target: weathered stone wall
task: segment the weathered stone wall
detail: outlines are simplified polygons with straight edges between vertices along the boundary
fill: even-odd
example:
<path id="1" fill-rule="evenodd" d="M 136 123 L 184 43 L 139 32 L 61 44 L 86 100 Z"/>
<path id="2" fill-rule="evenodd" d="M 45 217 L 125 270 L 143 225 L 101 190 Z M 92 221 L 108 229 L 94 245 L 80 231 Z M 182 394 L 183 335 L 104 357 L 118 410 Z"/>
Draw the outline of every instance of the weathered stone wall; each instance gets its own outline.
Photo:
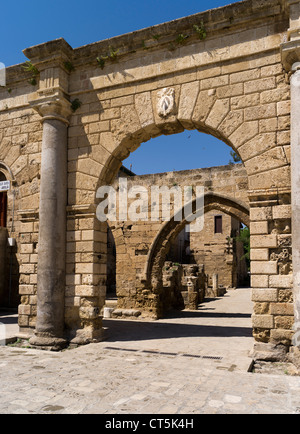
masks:
<path id="1" fill-rule="evenodd" d="M 296 27 L 295 11 L 299 4 L 293 5 L 291 21 L 289 5 L 285 0 L 245 1 L 83 47 L 73 49 L 62 39 L 26 49 L 24 53 L 39 71 L 36 88 L 27 82 L 32 76 L 23 72 L 21 66 L 9 68 L 7 88 L 0 89 L 0 160 L 10 169 L 15 181 L 17 220 L 15 224 L 15 235 L 18 241 L 18 259 L 20 266 L 20 293 L 22 297 L 19 322 L 22 330 L 34 330 L 36 315 L 36 285 L 41 285 L 36 278 L 37 261 L 47 258 L 47 245 L 37 251 L 39 196 L 40 158 L 42 134 L 49 124 L 62 125 L 68 123 L 68 221 L 66 270 L 65 309 L 61 309 L 69 334 L 85 342 L 101 336 L 101 320 L 99 313 L 105 297 L 106 261 L 106 229 L 95 218 L 96 199 L 95 194 L 98 187 L 112 182 L 123 160 L 143 142 L 162 134 L 178 133 L 186 129 L 196 129 L 217 136 L 239 153 L 247 171 L 250 204 L 253 298 L 256 304 L 253 320 L 255 338 L 263 342 L 290 343 L 293 318 L 292 279 L 289 259 L 282 259 L 291 248 L 290 165 L 290 88 L 286 73 L 290 63 L 286 57 L 282 65 L 281 45 L 293 38 L 288 26 Z M 171 99 L 168 113 L 161 112 L 161 91 L 167 87 Z M 207 36 L 201 40 L 194 26 L 205 25 Z M 54 308 L 53 292 L 43 286 L 49 297 L 48 307 Z M 41 332 L 55 340 L 58 332 L 55 328 Z M 155 285 L 148 289 L 147 298 L 157 299 Z M 38 308 L 39 330 L 43 329 L 45 319 Z M 96 60 L 108 54 L 105 64 Z M 53 265 L 52 273 L 58 273 L 57 265 Z M 158 260 L 154 268 L 162 268 Z M 45 147 L 49 138 L 44 134 Z M 72 103 L 73 111 L 66 109 Z M 44 301 L 38 298 L 38 306 Z"/>
<path id="2" fill-rule="evenodd" d="M 8 194 L 7 227 L 9 236 L 16 239 L 16 246 L 10 247 L 6 244 L 6 277 L 5 284 L 6 292 L 10 291 L 10 301 L 7 296 L 2 302 L 4 306 L 17 307 L 21 300 L 19 321 L 22 328 L 34 327 L 36 312 L 36 285 L 38 230 L 39 189 L 42 130 L 39 115 L 30 108 L 28 102 L 28 95 L 36 88 L 28 83 L 29 75 L 24 72 L 20 65 L 7 69 L 7 78 L 8 84 L 6 88 L 0 88 L 0 170 L 11 183 L 11 188 Z"/>
<path id="3" fill-rule="evenodd" d="M 246 284 L 247 268 L 245 263 L 243 246 L 235 239 L 240 233 L 240 222 L 232 217 L 220 212 L 210 211 L 205 216 L 205 223 L 204 230 L 198 233 L 192 234 L 190 238 L 191 260 L 198 264 L 204 264 L 206 273 L 208 276 L 208 284 L 212 287 L 212 278 L 214 274 L 218 274 L 219 284 L 225 287 L 232 288 Z M 215 218 L 216 214 L 222 218 L 222 233 L 215 233 Z"/>

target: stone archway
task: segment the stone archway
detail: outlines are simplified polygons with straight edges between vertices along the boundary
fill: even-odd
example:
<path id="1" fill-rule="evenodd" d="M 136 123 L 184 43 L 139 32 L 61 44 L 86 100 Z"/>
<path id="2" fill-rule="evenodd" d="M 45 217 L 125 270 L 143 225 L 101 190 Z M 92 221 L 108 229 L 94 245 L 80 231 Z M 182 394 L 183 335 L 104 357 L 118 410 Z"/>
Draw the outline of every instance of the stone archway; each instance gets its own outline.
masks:
<path id="1" fill-rule="evenodd" d="M 145 289 L 150 291 L 157 295 L 155 301 L 159 304 L 156 307 L 156 315 L 159 317 L 162 313 L 162 307 L 159 305 L 162 288 L 162 271 L 171 243 L 181 231 L 188 223 L 190 216 L 188 216 L 179 222 L 173 216 L 170 221 L 166 222 L 157 235 L 152 245 L 148 254 L 144 275 L 142 281 Z M 211 210 L 217 210 L 229 215 L 240 220 L 243 223 L 248 226 L 250 222 L 249 217 L 249 208 L 244 204 L 214 193 L 206 193 L 204 199 L 204 205 L 203 212 L 205 214 Z M 194 210 L 195 208 L 195 200 L 194 202 Z"/>
<path id="2" fill-rule="evenodd" d="M 290 132 L 292 128 L 292 147 L 298 140 L 298 77 L 300 1 L 279 0 L 262 2 L 246 1 L 235 4 L 75 49 L 61 38 L 23 51 L 40 73 L 36 89 L 28 89 L 28 76 L 17 68 L 10 71 L 12 85 L 18 83 L 18 93 L 12 98 L 1 92 L 2 121 L 18 117 L 22 110 L 29 117 L 42 120 L 43 126 L 34 125 L 34 137 L 22 132 L 24 127 L 0 129 L 1 147 L 6 163 L 13 158 L 16 170 L 21 170 L 28 162 L 20 144 L 29 144 L 31 139 L 39 138 L 43 163 L 40 170 L 41 188 L 33 197 L 23 188 L 24 200 L 19 204 L 24 217 L 31 209 L 31 215 L 40 218 L 40 238 L 38 258 L 40 272 L 36 272 L 36 258 L 28 258 L 20 278 L 30 283 L 21 287 L 24 300 L 31 300 L 31 308 L 21 309 L 20 323 L 26 330 L 35 328 L 35 345 L 58 346 L 75 336 L 84 342 L 102 338 L 99 310 L 105 290 L 105 230 L 95 217 L 97 187 L 111 183 L 122 161 L 142 143 L 162 134 L 173 134 L 188 129 L 194 129 L 214 135 L 232 147 L 241 157 L 248 174 L 252 257 L 251 265 L 253 297 L 256 306 L 253 321 L 254 334 L 257 341 L 289 346 L 293 335 L 294 310 L 299 318 L 299 287 L 297 279 L 294 292 L 290 266 L 280 267 L 283 250 L 291 250 L 291 215 L 296 223 L 299 212 L 296 198 L 291 209 L 291 181 Z M 108 57 L 102 70 L 97 60 L 113 47 L 119 53 L 116 60 Z M 298 276 L 299 237 L 294 232 L 294 275 Z M 54 229 L 56 244 L 48 243 L 50 235 L 45 232 L 50 220 L 59 222 Z M 52 207 L 47 213 L 46 200 L 60 201 L 61 208 L 58 216 Z M 47 182 L 48 167 L 45 163 L 50 152 L 54 162 L 51 182 Z M 195 28 L 202 22 L 206 29 L 206 38 L 200 38 Z M 299 172 L 295 157 L 293 185 L 297 194 L 297 178 Z M 178 41 L 178 34 L 187 36 L 184 44 Z M 287 75 L 296 72 L 290 86 Z M 11 143 L 18 144 L 9 156 Z M 290 89 L 294 103 L 290 106 Z M 66 223 L 69 233 L 66 241 Z M 60 253 L 59 265 L 56 251 Z"/>

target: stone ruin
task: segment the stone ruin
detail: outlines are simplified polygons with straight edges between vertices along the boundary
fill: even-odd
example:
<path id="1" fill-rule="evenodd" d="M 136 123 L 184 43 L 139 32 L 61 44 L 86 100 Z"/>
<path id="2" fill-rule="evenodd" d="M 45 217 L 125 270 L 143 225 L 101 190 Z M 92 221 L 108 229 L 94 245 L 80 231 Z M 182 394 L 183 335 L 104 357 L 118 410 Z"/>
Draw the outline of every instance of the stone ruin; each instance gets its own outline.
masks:
<path id="1" fill-rule="evenodd" d="M 188 265 L 173 263 L 168 261 L 164 263 L 163 271 L 164 305 L 179 309 L 198 310 L 198 305 L 204 301 L 206 288 L 206 276 L 204 272 L 204 266 L 198 265 Z"/>

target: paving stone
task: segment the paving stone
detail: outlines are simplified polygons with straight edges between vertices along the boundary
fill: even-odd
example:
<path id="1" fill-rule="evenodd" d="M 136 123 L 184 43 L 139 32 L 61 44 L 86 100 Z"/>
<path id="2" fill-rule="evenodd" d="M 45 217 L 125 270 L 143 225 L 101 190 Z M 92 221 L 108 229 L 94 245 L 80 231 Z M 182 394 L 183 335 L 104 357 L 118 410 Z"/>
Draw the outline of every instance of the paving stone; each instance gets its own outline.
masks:
<path id="1" fill-rule="evenodd" d="M 39 414 L 160 414 L 261 414 L 300 413 L 300 378 L 283 375 L 247 373 L 248 364 L 244 360 L 252 361 L 246 354 L 252 348 L 253 340 L 251 336 L 235 333 L 240 328 L 247 330 L 252 319 L 246 314 L 251 311 L 251 295 L 248 289 L 239 291 L 234 291 L 227 296 L 206 304 L 199 316 L 170 318 L 148 323 L 113 320 L 108 320 L 111 334 L 108 341 L 89 345 L 53 354 L 29 348 L 0 347 L 0 358 L 1 362 L 0 379 L 1 395 L 0 414 L 32 413 Z M 218 355 L 222 357 L 222 361 L 191 357 L 182 357 L 184 353 L 198 355 Z M 126 349 L 136 349 L 134 358 L 128 357 L 129 353 Z M 179 355 L 171 358 L 163 354 L 170 351 Z M 238 305 L 242 315 L 233 315 Z M 155 350 L 157 353 L 146 353 L 142 350 Z M 106 347 L 124 349 L 117 351 Z M 223 325 L 220 331 L 220 320 Z M 235 364 L 234 370 L 229 369 Z"/>

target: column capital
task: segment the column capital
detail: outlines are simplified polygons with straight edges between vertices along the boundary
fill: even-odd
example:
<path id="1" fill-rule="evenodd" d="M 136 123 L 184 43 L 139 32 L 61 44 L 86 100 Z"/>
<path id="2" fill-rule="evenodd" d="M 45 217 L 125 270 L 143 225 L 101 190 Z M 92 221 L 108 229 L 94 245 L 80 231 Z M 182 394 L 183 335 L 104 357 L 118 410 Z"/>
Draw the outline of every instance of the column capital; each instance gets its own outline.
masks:
<path id="1" fill-rule="evenodd" d="M 297 65 L 300 61 L 300 39 L 288 42 L 281 45 L 281 60 L 284 68 L 287 73 L 292 73 L 296 71 L 298 69 L 294 69 L 294 65 Z"/>
<path id="2" fill-rule="evenodd" d="M 36 92 L 29 96 L 29 104 L 42 116 L 42 120 L 53 118 L 68 123 L 68 118 L 71 113 L 71 104 L 69 100 L 68 90 L 69 86 L 69 76 L 71 71 L 70 67 L 73 56 L 73 48 L 62 38 L 52 41 L 25 49 L 23 52 L 28 58 L 38 71 L 39 83 L 39 87 Z"/>
<path id="3" fill-rule="evenodd" d="M 41 122 L 51 119 L 55 119 L 65 123 L 65 124 L 69 125 L 68 117 L 72 114 L 71 105 L 70 101 L 59 91 L 57 91 L 45 96 L 41 96 L 39 92 L 34 94 L 29 98 L 29 102 L 32 108 L 36 110 L 42 118 Z"/>
<path id="4" fill-rule="evenodd" d="M 286 5 L 288 9 L 289 19 L 289 27 L 287 33 L 287 41 L 281 45 L 281 53 L 282 63 L 285 70 L 289 73 L 294 72 L 292 68 L 295 63 L 300 62 L 300 0 L 286 0 Z"/>

